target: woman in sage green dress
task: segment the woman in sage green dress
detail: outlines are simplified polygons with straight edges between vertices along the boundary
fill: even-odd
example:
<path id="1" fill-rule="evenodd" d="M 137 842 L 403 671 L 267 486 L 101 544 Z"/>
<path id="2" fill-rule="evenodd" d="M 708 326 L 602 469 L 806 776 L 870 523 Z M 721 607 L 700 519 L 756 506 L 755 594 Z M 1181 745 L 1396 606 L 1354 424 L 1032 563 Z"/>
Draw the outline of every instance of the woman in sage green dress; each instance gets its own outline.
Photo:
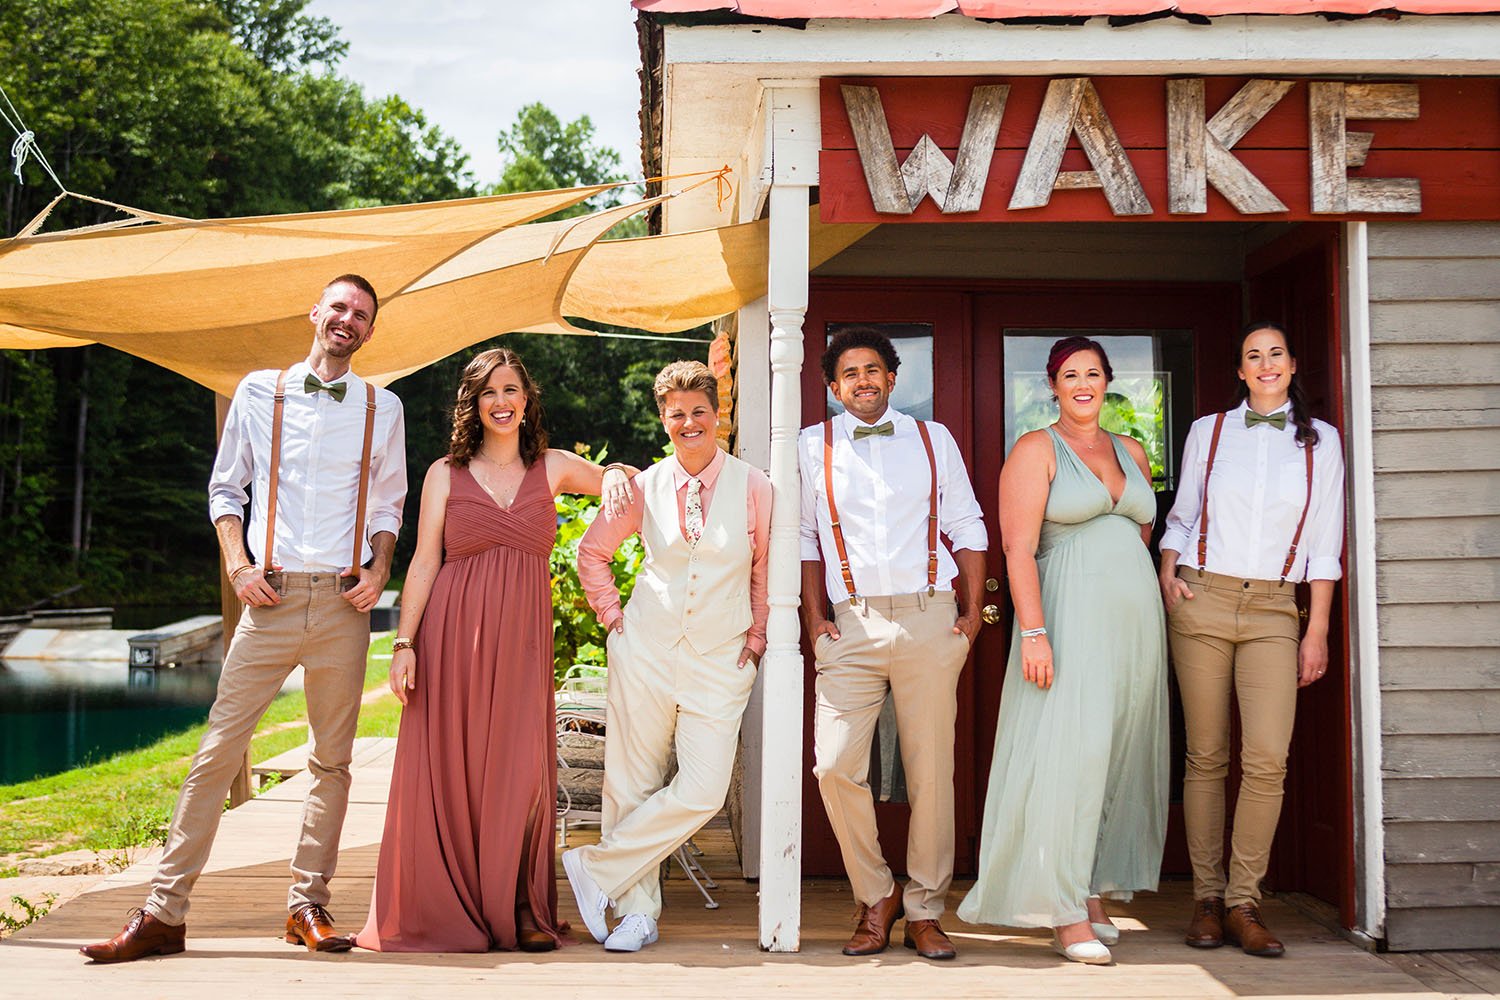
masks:
<path id="1" fill-rule="evenodd" d="M 1167 814 L 1168 732 L 1164 614 L 1147 545 L 1156 507 L 1146 454 L 1139 442 L 1101 430 L 1097 421 L 1112 372 L 1102 346 L 1074 336 L 1054 344 L 1046 371 L 1059 404 L 1058 423 L 1020 438 L 1008 458 L 1000 480 L 1001 527 L 1016 621 L 1004 686 L 982 832 L 978 879 L 956 913 L 963 921 L 1019 927 L 1052 927 L 1054 948 L 1070 960 L 1105 965 L 1119 936 L 1098 897 L 1128 900 L 1135 890 L 1154 890 L 1158 882 Z"/>

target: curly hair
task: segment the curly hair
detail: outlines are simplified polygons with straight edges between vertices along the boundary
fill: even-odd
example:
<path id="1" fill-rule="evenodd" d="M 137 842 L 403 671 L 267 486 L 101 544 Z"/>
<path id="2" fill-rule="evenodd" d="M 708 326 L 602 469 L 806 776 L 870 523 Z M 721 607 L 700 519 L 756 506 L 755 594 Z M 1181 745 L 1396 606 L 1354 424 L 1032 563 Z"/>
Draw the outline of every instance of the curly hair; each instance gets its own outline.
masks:
<path id="1" fill-rule="evenodd" d="M 494 348 L 480 353 L 470 360 L 460 379 L 452 414 L 452 430 L 449 455 L 450 462 L 460 467 L 466 467 L 479 449 L 483 440 L 483 425 L 479 413 L 478 400 L 496 369 L 506 367 L 512 369 L 520 380 L 526 399 L 520 430 L 520 453 L 524 466 L 529 467 L 548 450 L 548 437 L 543 425 L 543 412 L 540 387 L 531 377 L 519 355 L 507 348 Z"/>
<path id="2" fill-rule="evenodd" d="M 1291 419 L 1296 428 L 1295 441 L 1304 446 L 1312 446 L 1318 443 L 1320 435 L 1313 423 L 1304 391 L 1294 372 L 1290 377 L 1288 387 Z M 1275 321 L 1259 320 L 1247 324 L 1242 331 L 1236 353 L 1236 367 L 1240 364 L 1243 357 L 1245 343 L 1252 334 L 1267 330 L 1277 332 L 1281 337 L 1288 357 L 1295 361 L 1295 352 L 1285 328 Z M 1249 399 L 1249 385 L 1244 379 L 1236 381 L 1235 396 L 1235 406 Z"/>
<path id="3" fill-rule="evenodd" d="M 887 370 L 892 373 L 896 372 L 900 364 L 899 356 L 889 338 L 874 327 L 857 325 L 843 328 L 831 338 L 821 358 L 821 365 L 825 384 L 838 381 L 838 365 L 840 357 L 847 351 L 860 348 L 873 350 L 879 355 Z"/>

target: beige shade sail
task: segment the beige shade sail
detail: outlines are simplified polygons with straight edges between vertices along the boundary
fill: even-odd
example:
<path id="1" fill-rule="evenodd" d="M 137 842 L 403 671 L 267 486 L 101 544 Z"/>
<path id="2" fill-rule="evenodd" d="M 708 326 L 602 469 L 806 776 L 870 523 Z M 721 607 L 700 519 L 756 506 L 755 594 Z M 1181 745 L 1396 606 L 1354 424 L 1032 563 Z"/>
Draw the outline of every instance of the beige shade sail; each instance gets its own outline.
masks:
<path id="1" fill-rule="evenodd" d="M 307 315 L 327 280 L 345 271 L 363 274 L 382 296 L 374 338 L 357 356 L 355 369 L 382 385 L 480 341 L 514 330 L 581 333 L 564 316 L 661 333 L 686 331 L 766 294 L 767 221 L 713 230 L 601 243 L 599 238 L 624 219 L 671 196 L 704 196 L 712 174 L 671 194 L 560 221 L 534 221 L 610 190 L 600 186 L 338 212 L 214 220 L 178 220 L 128 211 L 154 221 L 131 228 L 92 228 L 0 242 L 0 348 L 33 349 L 103 343 L 169 368 L 220 393 L 229 394 L 247 371 L 285 366 L 305 356 L 312 335 Z M 813 214 L 812 267 L 845 248 L 874 227 L 865 225 L 821 225 Z"/>

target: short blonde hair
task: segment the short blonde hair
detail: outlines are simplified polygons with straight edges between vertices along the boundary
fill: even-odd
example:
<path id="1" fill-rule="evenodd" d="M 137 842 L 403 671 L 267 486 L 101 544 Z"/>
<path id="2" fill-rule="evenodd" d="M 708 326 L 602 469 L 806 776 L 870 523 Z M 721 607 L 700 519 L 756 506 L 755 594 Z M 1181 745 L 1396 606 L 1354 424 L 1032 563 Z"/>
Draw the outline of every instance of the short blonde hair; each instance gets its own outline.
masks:
<path id="1" fill-rule="evenodd" d="M 719 407 L 717 379 L 707 365 L 699 361 L 682 360 L 669 363 L 656 377 L 652 388 L 659 414 L 664 413 L 667 394 L 674 392 L 700 392 L 705 394 L 716 413 Z"/>

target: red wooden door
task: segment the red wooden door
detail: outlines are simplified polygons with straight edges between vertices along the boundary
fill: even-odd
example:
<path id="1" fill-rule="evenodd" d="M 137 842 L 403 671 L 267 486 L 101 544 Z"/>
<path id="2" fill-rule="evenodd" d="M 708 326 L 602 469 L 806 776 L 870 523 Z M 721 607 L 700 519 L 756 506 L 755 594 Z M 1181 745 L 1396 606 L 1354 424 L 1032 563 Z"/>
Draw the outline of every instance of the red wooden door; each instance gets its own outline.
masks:
<path id="1" fill-rule="evenodd" d="M 1015 421 L 1016 404 L 1006 405 L 1003 394 L 1039 391 L 1046 381 L 1038 360 L 1055 339 L 1073 332 L 1099 339 L 1110 353 L 1116 377 L 1110 392 L 1120 392 L 1131 377 L 1145 376 L 1139 356 L 1141 341 L 1150 338 L 1158 370 L 1151 373 L 1162 398 L 1160 440 L 1149 448 L 1156 473 L 1159 460 L 1157 539 L 1175 495 L 1182 443 L 1199 407 L 1205 381 L 1228 365 L 1241 307 L 1238 287 L 1218 284 L 1029 284 L 1022 288 L 982 295 L 976 298 L 974 328 L 977 380 L 994 388 L 987 404 L 975 405 L 975 451 L 988 457 L 993 472 L 983 485 L 991 495 L 987 513 L 994 508 L 994 483 L 1014 435 L 1032 427 L 1018 426 L 1007 433 L 1006 416 Z M 1184 741 L 1180 702 L 1169 670 L 1172 788 L 1163 872 L 1169 875 L 1190 874 L 1182 823 L 1181 799 Z M 980 716 L 991 741 L 997 724 L 1004 661 L 980 677 Z M 1003 581 L 1003 560 L 997 546 L 990 560 Z M 1013 358 L 1031 341 L 1026 362 Z M 986 776 L 991 746 L 986 744 L 983 757 Z M 975 793 L 983 801 L 983 777 Z"/>
<path id="2" fill-rule="evenodd" d="M 831 331 L 843 324 L 872 324 L 894 338 L 902 358 L 893 405 L 898 405 L 917 386 L 912 415 L 932 418 L 945 425 L 953 434 L 973 473 L 975 461 L 969 415 L 974 386 L 965 295 L 960 288 L 945 288 L 932 283 L 848 282 L 816 281 L 804 333 L 803 425 L 819 422 L 829 416 L 829 396 L 819 362 Z M 977 830 L 976 800 L 971 792 L 981 768 L 987 773 L 988 746 L 982 764 L 978 757 L 975 680 L 986 664 L 1003 656 L 1003 643 L 991 628 L 984 630 L 959 681 L 955 755 L 956 783 L 957 871 L 970 872 L 976 867 L 975 839 L 967 834 Z M 803 829 L 803 871 L 807 876 L 837 876 L 845 874 L 838 846 L 829 825 L 816 780 L 812 777 L 815 693 L 814 659 L 804 634 L 805 683 Z M 872 760 L 872 784 L 877 786 L 876 812 L 882 849 L 893 870 L 904 873 L 909 809 L 899 788 L 884 801 L 891 782 L 880 761 L 881 737 Z M 885 742 L 887 765 L 892 747 Z"/>
<path id="3" fill-rule="evenodd" d="M 1336 586 L 1330 623 L 1328 675 L 1299 693 L 1296 723 L 1289 757 L 1285 799 L 1267 880 L 1271 888 L 1306 892 L 1339 907 L 1344 926 L 1354 925 L 1353 793 L 1351 699 L 1345 588 L 1341 582 Z M 1307 225 L 1263 249 L 1248 262 L 1250 316 L 1284 324 L 1298 362 L 1297 378 L 1305 391 L 1313 414 L 1343 431 L 1343 398 L 1338 226 Z"/>

